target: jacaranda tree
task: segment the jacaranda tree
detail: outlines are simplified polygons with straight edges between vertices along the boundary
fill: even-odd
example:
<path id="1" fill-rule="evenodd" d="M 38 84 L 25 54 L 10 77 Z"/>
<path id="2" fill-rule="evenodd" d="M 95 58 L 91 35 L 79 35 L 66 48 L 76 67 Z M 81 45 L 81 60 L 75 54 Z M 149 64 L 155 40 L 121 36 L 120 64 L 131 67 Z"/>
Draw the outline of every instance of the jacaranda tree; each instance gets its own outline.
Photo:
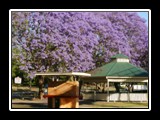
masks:
<path id="1" fill-rule="evenodd" d="M 148 29 L 146 25 L 144 20 L 137 15 L 137 13 L 129 12 L 131 13 L 125 12 L 12 12 L 12 46 L 18 46 L 20 51 L 19 57 L 19 61 L 21 64 L 20 69 L 28 73 L 31 78 L 33 78 L 35 72 L 43 72 L 48 71 L 61 72 L 78 71 L 85 72 L 93 69 L 97 67 L 102 65 L 103 62 L 108 62 L 110 57 L 120 52 L 128 56 L 133 64 L 140 66 L 146 69 L 148 68 Z"/>

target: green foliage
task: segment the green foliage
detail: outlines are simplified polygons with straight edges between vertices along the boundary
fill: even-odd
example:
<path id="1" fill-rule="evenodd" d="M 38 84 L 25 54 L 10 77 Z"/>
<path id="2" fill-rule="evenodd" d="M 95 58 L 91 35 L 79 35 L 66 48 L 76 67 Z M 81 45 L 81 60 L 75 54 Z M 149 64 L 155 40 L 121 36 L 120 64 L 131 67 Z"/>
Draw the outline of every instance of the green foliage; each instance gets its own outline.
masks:
<path id="1" fill-rule="evenodd" d="M 17 59 L 16 61 L 15 57 L 13 60 L 12 58 L 12 67 L 11 65 L 12 71 L 12 75 L 11 73 L 12 77 L 12 80 L 14 80 L 15 77 L 20 76 L 18 77 L 22 78 L 22 85 L 25 84 L 23 85 L 27 85 L 29 81 L 29 79 L 27 77 L 27 73 L 26 73 L 23 71 L 19 69 L 20 62 L 19 64 Z M 13 81 L 11 82 L 15 83 Z"/>
<path id="2" fill-rule="evenodd" d="M 12 78 L 14 78 L 18 76 L 22 77 L 22 73 L 23 74 L 21 70 L 19 68 L 18 64 L 15 59 L 12 59 Z"/>

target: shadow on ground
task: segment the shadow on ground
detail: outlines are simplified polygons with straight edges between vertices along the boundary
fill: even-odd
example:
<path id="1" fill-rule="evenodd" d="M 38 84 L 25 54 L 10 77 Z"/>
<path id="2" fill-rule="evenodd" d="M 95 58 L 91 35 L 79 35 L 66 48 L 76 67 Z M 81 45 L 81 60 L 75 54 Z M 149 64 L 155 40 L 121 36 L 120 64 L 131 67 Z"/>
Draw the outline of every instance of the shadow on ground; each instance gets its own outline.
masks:
<path id="1" fill-rule="evenodd" d="M 79 101 L 79 105 L 93 105 L 95 101 L 89 100 L 82 100 L 84 101 Z"/>

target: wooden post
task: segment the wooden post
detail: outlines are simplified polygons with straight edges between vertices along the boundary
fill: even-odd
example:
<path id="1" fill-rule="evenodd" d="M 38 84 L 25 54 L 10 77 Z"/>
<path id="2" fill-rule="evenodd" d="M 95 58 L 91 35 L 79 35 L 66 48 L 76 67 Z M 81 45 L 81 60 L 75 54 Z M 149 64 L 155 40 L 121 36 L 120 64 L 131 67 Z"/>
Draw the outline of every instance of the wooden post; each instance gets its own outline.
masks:
<path id="1" fill-rule="evenodd" d="M 109 79 L 107 79 L 107 101 L 108 103 L 110 98 L 109 95 Z"/>
<path id="2" fill-rule="evenodd" d="M 78 76 L 79 86 L 79 99 L 83 99 L 83 97 L 81 91 L 83 82 Z"/>
<path id="3" fill-rule="evenodd" d="M 55 98 L 51 97 L 52 98 L 48 98 L 48 108 L 55 108 Z"/>
<path id="4" fill-rule="evenodd" d="M 148 81 L 147 83 L 147 102 L 148 100 Z"/>
<path id="5" fill-rule="evenodd" d="M 128 87 L 127 96 L 127 102 L 131 101 L 129 99 L 129 95 L 131 90 L 130 83 L 128 83 Z"/>

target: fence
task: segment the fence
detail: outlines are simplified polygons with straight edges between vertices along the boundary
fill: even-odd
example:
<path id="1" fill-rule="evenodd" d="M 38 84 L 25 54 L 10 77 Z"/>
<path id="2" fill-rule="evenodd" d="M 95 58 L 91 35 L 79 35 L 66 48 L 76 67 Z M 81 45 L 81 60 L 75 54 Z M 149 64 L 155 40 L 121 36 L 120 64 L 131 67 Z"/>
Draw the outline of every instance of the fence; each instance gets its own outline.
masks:
<path id="1" fill-rule="evenodd" d="M 142 102 L 144 101 L 148 101 L 148 94 L 146 93 L 110 93 L 109 96 L 109 101 L 115 101 L 113 102 L 118 101 L 129 101 L 127 102 L 132 101 L 138 101 Z M 107 100 L 107 93 L 98 93 L 95 92 L 91 93 L 83 93 L 83 99 L 86 100 L 96 100 L 94 101 L 99 100 Z"/>

